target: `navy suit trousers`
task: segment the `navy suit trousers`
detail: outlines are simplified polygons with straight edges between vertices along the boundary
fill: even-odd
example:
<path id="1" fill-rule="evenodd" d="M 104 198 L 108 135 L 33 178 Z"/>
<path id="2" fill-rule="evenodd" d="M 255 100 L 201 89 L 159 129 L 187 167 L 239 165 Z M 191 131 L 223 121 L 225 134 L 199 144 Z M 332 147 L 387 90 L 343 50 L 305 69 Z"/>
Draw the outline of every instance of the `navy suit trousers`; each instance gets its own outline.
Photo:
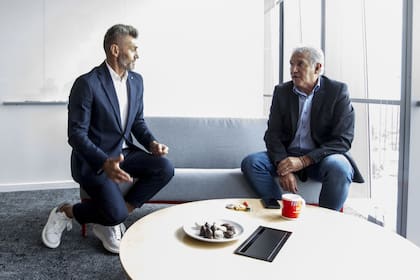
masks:
<path id="1" fill-rule="evenodd" d="M 132 186 L 126 195 L 123 195 L 118 185 L 107 177 L 105 172 L 90 179 L 90 183 L 81 186 L 87 193 L 91 199 L 78 203 L 73 206 L 73 211 L 75 219 L 81 224 L 90 223 L 95 223 L 107 226 L 112 226 L 122 223 L 128 216 L 128 211 L 126 206 L 126 202 L 137 208 L 141 206 L 150 199 L 169 182 L 174 175 L 174 168 L 171 162 L 165 157 L 155 156 L 141 150 L 123 150 L 124 160 L 119 166 L 133 177 L 137 179 L 136 183 Z"/>

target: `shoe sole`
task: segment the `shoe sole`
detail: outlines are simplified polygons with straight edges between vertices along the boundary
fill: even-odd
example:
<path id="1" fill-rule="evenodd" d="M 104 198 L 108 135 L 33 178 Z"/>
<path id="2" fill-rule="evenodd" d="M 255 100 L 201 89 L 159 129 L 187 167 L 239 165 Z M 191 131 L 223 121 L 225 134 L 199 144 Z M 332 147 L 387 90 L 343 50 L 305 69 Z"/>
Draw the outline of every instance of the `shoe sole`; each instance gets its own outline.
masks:
<path id="1" fill-rule="evenodd" d="M 48 223 L 49 219 L 49 218 L 53 212 L 54 212 L 58 209 L 57 208 L 53 208 L 50 212 L 47 222 L 44 227 L 42 231 L 42 240 L 45 246 L 47 246 L 49 248 L 54 249 L 58 247 L 60 245 L 61 241 L 61 239 L 57 244 L 49 242 L 45 236 L 46 236 L 46 227 Z"/>
<path id="2" fill-rule="evenodd" d="M 95 228 L 94 226 L 92 230 L 94 234 L 99 240 L 101 240 L 103 247 L 108 251 L 115 254 L 119 254 L 119 248 L 118 250 L 110 247 L 103 239 L 102 241 L 102 237 L 98 232 L 97 233 Z"/>

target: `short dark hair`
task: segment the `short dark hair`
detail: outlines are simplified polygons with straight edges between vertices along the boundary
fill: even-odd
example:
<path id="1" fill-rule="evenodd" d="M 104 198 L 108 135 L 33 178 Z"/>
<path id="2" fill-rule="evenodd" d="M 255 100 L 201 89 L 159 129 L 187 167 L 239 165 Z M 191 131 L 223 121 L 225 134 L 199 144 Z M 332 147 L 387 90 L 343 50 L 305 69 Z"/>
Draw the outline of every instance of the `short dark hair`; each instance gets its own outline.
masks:
<path id="1" fill-rule="evenodd" d="M 118 43 L 118 41 L 121 37 L 129 35 L 130 36 L 136 39 L 138 35 L 138 33 L 137 29 L 132 26 L 128 25 L 120 24 L 116 24 L 108 29 L 104 37 L 103 46 L 106 54 L 107 53 L 108 54 L 111 45 L 115 43 Z"/>

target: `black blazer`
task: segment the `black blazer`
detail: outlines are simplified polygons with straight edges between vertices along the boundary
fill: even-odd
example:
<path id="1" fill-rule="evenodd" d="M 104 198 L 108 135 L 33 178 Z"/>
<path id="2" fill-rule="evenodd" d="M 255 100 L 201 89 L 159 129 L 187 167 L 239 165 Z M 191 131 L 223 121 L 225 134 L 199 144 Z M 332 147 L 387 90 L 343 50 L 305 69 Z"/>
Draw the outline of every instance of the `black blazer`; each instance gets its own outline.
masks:
<path id="1" fill-rule="evenodd" d="M 89 184 L 89 181 L 97 176 L 107 158 L 118 156 L 122 151 L 122 141 L 127 141 L 129 148 L 138 149 L 133 142 L 132 135 L 147 149 L 155 138 L 149 130 L 143 118 L 143 81 L 141 75 L 134 72 L 129 71 L 127 80 L 128 92 L 128 111 L 126 127 L 122 127 L 118 101 L 109 70 L 104 63 L 76 79 L 71 90 L 68 107 L 68 141 L 72 148 L 71 163 L 71 169 L 73 178 L 82 185 Z"/>
<path id="2" fill-rule="evenodd" d="M 311 114 L 311 135 L 316 147 L 316 148 L 307 154 L 315 163 L 319 162 L 325 157 L 332 154 L 344 154 L 354 169 L 353 182 L 363 183 L 364 180 L 354 160 L 348 152 L 350 150 L 354 135 L 355 113 L 350 101 L 348 89 L 346 84 L 332 80 L 324 76 L 320 76 L 320 89 L 313 95 Z M 282 160 L 288 156 L 287 152 L 287 148 L 291 143 L 296 133 L 299 116 L 299 102 L 298 97 L 293 91 L 293 82 L 289 81 L 281 85 L 276 86 L 274 90 L 268 123 L 268 128 L 265 134 L 264 138 L 270 159 L 274 164 Z"/>

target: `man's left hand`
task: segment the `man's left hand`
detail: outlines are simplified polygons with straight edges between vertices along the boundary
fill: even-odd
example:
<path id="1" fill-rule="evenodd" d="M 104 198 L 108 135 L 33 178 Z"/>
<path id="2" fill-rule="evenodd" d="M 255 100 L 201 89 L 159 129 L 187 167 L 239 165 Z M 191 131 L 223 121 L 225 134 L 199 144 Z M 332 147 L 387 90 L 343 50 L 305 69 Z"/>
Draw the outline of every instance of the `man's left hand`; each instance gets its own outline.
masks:
<path id="1" fill-rule="evenodd" d="M 284 176 L 290 173 L 295 172 L 300 170 L 304 167 L 299 157 L 287 157 L 278 163 L 277 168 L 277 174 L 280 176 Z"/>
<path id="2" fill-rule="evenodd" d="M 168 146 L 164 145 L 166 144 L 159 143 L 156 141 L 152 141 L 150 145 L 150 151 L 153 155 L 158 156 L 162 156 L 168 154 L 169 150 Z"/>

